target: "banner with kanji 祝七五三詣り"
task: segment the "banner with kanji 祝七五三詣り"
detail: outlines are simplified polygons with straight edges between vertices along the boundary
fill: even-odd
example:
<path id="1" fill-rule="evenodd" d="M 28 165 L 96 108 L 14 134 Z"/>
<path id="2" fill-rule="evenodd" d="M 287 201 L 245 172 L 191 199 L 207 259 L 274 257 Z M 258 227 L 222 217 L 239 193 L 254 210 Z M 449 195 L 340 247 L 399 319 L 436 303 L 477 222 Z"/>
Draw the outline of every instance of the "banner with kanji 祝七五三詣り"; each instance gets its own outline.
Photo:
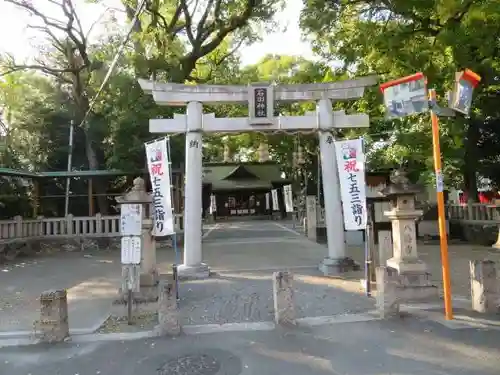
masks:
<path id="1" fill-rule="evenodd" d="M 352 139 L 354 140 L 335 141 L 335 147 L 340 186 L 345 229 L 348 230 L 362 230 L 366 228 L 367 220 L 366 188 L 365 177 L 365 158 L 362 139 Z"/>
<path id="2" fill-rule="evenodd" d="M 152 188 L 152 197 L 154 213 L 154 236 L 164 236 L 174 234 L 174 224 L 171 197 L 171 186 L 170 165 L 167 141 L 168 139 L 164 138 L 145 144 L 148 167 Z"/>

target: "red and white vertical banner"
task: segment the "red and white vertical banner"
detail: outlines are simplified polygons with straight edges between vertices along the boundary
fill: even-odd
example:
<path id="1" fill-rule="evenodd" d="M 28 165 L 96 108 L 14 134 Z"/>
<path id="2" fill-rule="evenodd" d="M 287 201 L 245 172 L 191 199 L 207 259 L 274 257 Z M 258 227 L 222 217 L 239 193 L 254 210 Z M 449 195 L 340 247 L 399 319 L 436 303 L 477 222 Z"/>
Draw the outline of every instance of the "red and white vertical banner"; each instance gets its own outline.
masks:
<path id="1" fill-rule="evenodd" d="M 340 186 L 345 229 L 348 230 L 365 230 L 367 223 L 367 211 L 366 192 L 365 169 L 365 157 L 363 147 L 363 140 L 361 138 L 351 140 L 335 141 L 335 147 Z"/>
<path id="2" fill-rule="evenodd" d="M 166 236 L 174 233 L 174 222 L 171 198 L 171 169 L 168 148 L 168 138 L 163 138 L 145 144 L 148 167 L 152 188 L 152 199 L 154 211 L 154 236 Z"/>

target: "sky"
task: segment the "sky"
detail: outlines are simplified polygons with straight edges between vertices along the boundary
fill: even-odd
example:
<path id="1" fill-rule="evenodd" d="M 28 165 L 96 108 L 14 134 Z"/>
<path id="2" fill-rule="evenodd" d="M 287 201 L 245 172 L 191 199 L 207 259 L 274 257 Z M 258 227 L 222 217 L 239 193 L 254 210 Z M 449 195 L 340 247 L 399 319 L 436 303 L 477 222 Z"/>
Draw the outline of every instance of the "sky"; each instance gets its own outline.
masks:
<path id="1" fill-rule="evenodd" d="M 313 59 L 314 56 L 308 43 L 302 41 L 299 26 L 299 17 L 302 6 L 302 0 L 287 0 L 287 8 L 276 17 L 281 29 L 285 29 L 284 32 L 273 33 L 265 36 L 263 42 L 246 47 L 241 50 L 242 60 L 243 65 L 254 64 L 261 58 L 268 54 L 298 55 Z M 11 53 L 19 60 L 23 60 L 32 54 L 42 42 L 39 33 L 26 27 L 28 23 L 34 23 L 27 13 L 19 10 L 12 5 L 0 0 L 0 51 Z M 89 4 L 82 0 L 74 0 L 82 21 L 84 30 L 90 29 L 91 25 L 102 16 L 109 16 L 113 11 L 104 6 Z M 47 12 L 54 13 L 58 10 L 52 7 L 47 0 L 33 0 L 39 3 L 49 4 L 40 8 Z M 118 0 L 106 0 L 106 6 L 121 8 Z M 94 28 L 92 35 L 99 35 L 99 28 Z M 118 19 L 123 18 L 119 12 L 115 12 Z"/>

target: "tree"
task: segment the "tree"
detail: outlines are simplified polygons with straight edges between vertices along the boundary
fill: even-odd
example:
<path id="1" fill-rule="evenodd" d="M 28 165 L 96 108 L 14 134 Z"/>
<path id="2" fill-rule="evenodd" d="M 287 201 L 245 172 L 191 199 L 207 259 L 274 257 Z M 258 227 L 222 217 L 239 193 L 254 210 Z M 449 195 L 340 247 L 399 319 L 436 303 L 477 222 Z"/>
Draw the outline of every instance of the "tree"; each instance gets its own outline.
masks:
<path id="1" fill-rule="evenodd" d="M 35 59 L 35 64 L 17 64 L 15 60 L 11 58 L 4 59 L 2 76 L 21 70 L 35 70 L 51 76 L 61 85 L 68 88 L 73 101 L 75 112 L 72 117 L 78 125 L 83 122 L 82 130 L 85 136 L 85 145 L 88 167 L 92 170 L 99 170 L 102 163 L 99 159 L 101 139 L 96 138 L 97 132 L 92 127 L 92 121 L 85 121 L 90 112 L 90 98 L 91 94 L 88 89 L 88 82 L 94 72 L 102 66 L 99 61 L 93 61 L 90 55 L 87 33 L 83 30 L 82 25 L 72 0 L 55 0 L 50 2 L 54 8 L 44 13 L 31 2 L 19 0 L 5 0 L 26 11 L 39 22 L 28 26 L 31 28 L 37 30 L 46 35 L 51 48 L 48 52 Z M 98 203 L 100 211 L 105 214 L 109 211 L 105 195 L 106 188 L 102 181 L 96 179 L 95 186 L 98 196 Z M 58 12 L 59 16 L 52 16 L 53 12 Z"/>
<path id="2" fill-rule="evenodd" d="M 277 11 L 283 8 L 284 0 L 209 0 L 205 2 L 184 0 L 153 0 L 147 2 L 145 14 L 134 22 L 133 26 L 135 37 L 136 74 L 140 77 L 147 78 L 151 77 L 174 82 L 183 82 L 187 80 L 199 81 L 200 77 L 193 74 L 200 62 L 204 62 L 204 57 L 217 50 L 227 38 L 231 38 L 233 46 L 222 56 L 218 57 L 219 64 L 236 52 L 241 45 L 255 41 L 260 34 L 258 30 L 270 26 L 275 26 L 271 19 Z M 128 19 L 132 21 L 135 10 L 141 1 L 135 0 L 121 0 L 125 7 Z"/>
<path id="3" fill-rule="evenodd" d="M 326 56 L 340 60 L 346 70 L 354 71 L 358 74 L 377 73 L 385 80 L 396 78 L 422 70 L 441 95 L 453 85 L 454 71 L 469 68 L 479 73 L 483 77 L 475 102 L 476 109 L 469 120 L 456 119 L 442 122 L 442 141 L 466 139 L 464 143 L 460 142 L 453 148 L 451 144 L 443 148 L 447 181 L 455 181 L 458 188 L 462 185 L 456 177 L 457 169 L 461 171 L 468 189 L 473 192 L 476 188 L 476 173 L 480 168 L 478 147 L 486 135 L 491 136 L 491 131 L 483 132 L 481 128 L 489 116 L 497 116 L 495 108 L 485 102 L 492 100 L 492 88 L 496 87 L 500 57 L 500 46 L 498 40 L 500 20 L 500 3 L 494 0 L 469 0 L 460 2 L 435 0 L 424 1 L 414 0 L 370 0 L 340 1 L 317 0 L 307 2 L 301 20 L 304 30 L 315 35 L 315 49 Z M 430 136 L 419 136 L 423 132 L 428 134 L 428 128 L 414 125 L 414 118 L 400 121 L 375 121 L 372 133 L 386 133 L 384 137 L 393 136 L 393 146 L 379 151 L 385 154 L 385 160 L 395 163 L 404 157 L 411 159 L 410 163 L 420 166 L 420 171 L 430 171 L 430 162 L 420 163 L 422 153 L 414 153 L 415 139 L 421 139 L 420 149 L 427 155 Z M 380 100 L 369 95 L 369 109 L 373 118 L 382 118 Z M 400 136 L 405 133 L 413 142 Z"/>
<path id="4" fill-rule="evenodd" d="M 134 21 L 134 52 L 132 56 L 136 75 L 143 77 L 152 76 L 182 82 L 187 79 L 208 79 L 192 73 L 199 67 L 203 71 L 203 64 L 219 65 L 233 54 L 234 50 L 227 51 L 226 56 L 217 56 L 216 51 L 230 35 L 240 38 L 235 47 L 249 41 L 255 26 L 268 22 L 281 3 L 252 0 L 228 4 L 220 0 L 207 2 L 204 9 L 197 9 L 198 3 L 189 4 L 184 1 L 177 2 L 156 0 L 147 2 L 146 10 L 135 22 L 133 18 L 138 5 L 138 1 L 123 1 L 129 21 Z M 73 118 L 77 124 L 83 123 L 88 167 L 94 170 L 102 168 L 106 163 L 106 151 L 110 136 L 107 121 L 102 115 L 97 115 L 91 106 L 90 99 L 94 97 L 101 83 L 106 64 L 100 57 L 107 54 L 99 54 L 89 40 L 88 35 L 83 28 L 74 4 L 74 0 L 56 0 L 50 1 L 53 8 L 44 13 L 39 5 L 21 0 L 6 0 L 12 4 L 27 11 L 40 22 L 29 26 L 46 35 L 50 46 L 49 51 L 40 55 L 35 64 L 19 64 L 11 58 L 4 58 L 2 76 L 21 70 L 35 70 L 51 76 L 61 85 L 70 89 L 75 111 Z M 114 135 L 135 133 L 142 134 L 133 145 L 135 150 L 144 136 L 137 122 L 119 122 L 128 128 L 112 130 Z M 98 195 L 99 211 L 107 213 L 106 188 L 103 180 L 96 180 L 94 184 Z M 196 13 L 201 11 L 201 19 L 195 24 Z M 120 160 L 119 155 L 108 155 L 111 159 Z M 203 59 L 208 55 L 215 56 L 217 60 Z M 188 44 L 182 38 L 181 33 L 186 33 Z M 126 83 L 132 83 L 136 77 L 130 77 Z M 140 96 L 136 83 L 133 90 Z M 60 17 L 52 15 L 59 13 Z"/>

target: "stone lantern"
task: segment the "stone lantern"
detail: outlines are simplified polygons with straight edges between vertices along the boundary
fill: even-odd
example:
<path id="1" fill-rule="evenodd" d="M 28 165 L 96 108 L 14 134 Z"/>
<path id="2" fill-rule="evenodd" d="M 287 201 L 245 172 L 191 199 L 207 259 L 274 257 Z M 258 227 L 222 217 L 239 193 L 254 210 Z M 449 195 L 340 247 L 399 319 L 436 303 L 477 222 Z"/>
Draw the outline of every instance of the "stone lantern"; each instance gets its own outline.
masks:
<path id="1" fill-rule="evenodd" d="M 260 163 L 269 161 L 269 149 L 267 144 L 265 143 L 260 143 L 258 150 L 258 158 Z"/>
<path id="2" fill-rule="evenodd" d="M 138 177 L 134 179 L 132 188 L 126 193 L 120 197 L 117 197 L 116 201 L 119 205 L 128 204 L 141 204 L 143 207 L 142 211 L 143 213 L 142 223 L 141 244 L 140 287 L 151 287 L 157 285 L 158 276 L 156 260 L 156 244 L 154 236 L 152 234 L 153 227 L 152 208 L 152 196 L 146 192 L 146 187 L 144 179 Z M 122 286 L 122 290 L 125 290 Z"/>
<path id="3" fill-rule="evenodd" d="M 300 146 L 298 147 L 297 158 L 297 164 L 300 166 L 304 165 L 305 163 L 304 155 L 302 146 Z"/>
<path id="4" fill-rule="evenodd" d="M 231 157 L 231 153 L 230 149 L 228 145 L 226 145 L 224 146 L 223 161 L 226 163 L 228 163 L 232 161 Z"/>
<path id="5" fill-rule="evenodd" d="M 419 259 L 417 249 L 417 242 L 416 223 L 417 219 L 423 215 L 423 211 L 415 209 L 415 199 L 417 194 L 421 193 L 422 187 L 411 183 L 403 170 L 396 170 L 392 172 L 390 179 L 391 183 L 381 191 L 381 194 L 389 198 L 391 202 L 391 210 L 383 212 L 392 222 L 393 256 L 385 262 L 388 268 L 397 271 L 398 281 L 398 297 L 402 300 L 419 300 L 438 296 L 438 288 L 431 283 L 427 265 L 423 261 Z"/>
<path id="6" fill-rule="evenodd" d="M 426 272 L 427 268 L 424 262 L 418 259 L 417 247 L 416 220 L 423 215 L 423 211 L 415 209 L 415 196 L 423 191 L 420 186 L 411 183 L 403 170 L 396 170 L 391 173 L 390 179 L 391 183 L 381 191 L 381 194 L 390 199 L 391 205 L 391 210 L 383 213 L 392 221 L 393 257 L 387 260 L 387 266 L 395 269 L 400 273 L 409 272 Z"/>

